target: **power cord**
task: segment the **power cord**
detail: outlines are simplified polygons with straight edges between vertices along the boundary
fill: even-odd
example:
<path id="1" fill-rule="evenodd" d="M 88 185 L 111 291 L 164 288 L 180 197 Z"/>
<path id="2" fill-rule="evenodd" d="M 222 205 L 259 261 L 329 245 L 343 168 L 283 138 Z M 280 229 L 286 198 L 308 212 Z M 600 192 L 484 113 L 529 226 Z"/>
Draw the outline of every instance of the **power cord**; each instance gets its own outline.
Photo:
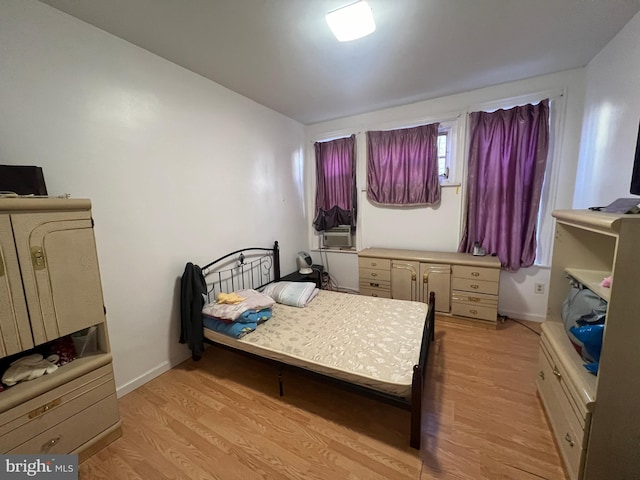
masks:
<path id="1" fill-rule="evenodd" d="M 524 323 L 520 321 L 515 319 L 511 319 L 506 315 L 504 315 L 498 314 L 498 320 L 503 324 L 506 320 L 510 320 L 526 328 L 538 336 L 542 335 L 541 334 L 529 326 Z"/>

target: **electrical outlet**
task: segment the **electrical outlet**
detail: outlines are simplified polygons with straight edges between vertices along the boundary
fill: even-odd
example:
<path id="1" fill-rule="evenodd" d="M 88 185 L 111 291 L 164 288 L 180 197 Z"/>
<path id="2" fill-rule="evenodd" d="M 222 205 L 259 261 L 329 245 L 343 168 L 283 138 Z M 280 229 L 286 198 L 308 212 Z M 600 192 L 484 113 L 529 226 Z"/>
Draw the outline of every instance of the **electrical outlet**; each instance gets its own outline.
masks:
<path id="1" fill-rule="evenodd" d="M 545 290 L 545 284 L 541 283 L 535 283 L 534 286 L 534 293 L 539 294 L 544 294 Z"/>

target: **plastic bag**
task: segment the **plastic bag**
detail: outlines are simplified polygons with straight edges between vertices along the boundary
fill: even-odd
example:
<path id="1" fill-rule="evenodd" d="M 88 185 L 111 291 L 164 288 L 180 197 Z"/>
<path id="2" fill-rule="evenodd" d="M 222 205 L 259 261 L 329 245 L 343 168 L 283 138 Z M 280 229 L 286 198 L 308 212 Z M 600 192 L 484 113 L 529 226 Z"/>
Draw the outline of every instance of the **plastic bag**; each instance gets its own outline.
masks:
<path id="1" fill-rule="evenodd" d="M 562 317 L 566 332 L 575 349 L 586 363 L 585 368 L 593 374 L 597 374 L 607 309 L 607 302 L 598 296 L 575 279 L 569 277 L 571 288 L 563 304 Z"/>

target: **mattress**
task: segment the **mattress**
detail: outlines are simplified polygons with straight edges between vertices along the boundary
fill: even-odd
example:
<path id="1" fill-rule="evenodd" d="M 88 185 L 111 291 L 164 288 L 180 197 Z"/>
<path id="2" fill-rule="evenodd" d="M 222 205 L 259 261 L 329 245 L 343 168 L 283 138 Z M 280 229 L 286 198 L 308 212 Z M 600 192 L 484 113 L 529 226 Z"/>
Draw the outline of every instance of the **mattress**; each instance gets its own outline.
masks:
<path id="1" fill-rule="evenodd" d="M 400 397 L 409 398 L 411 393 L 413 366 L 418 363 L 424 325 L 429 305 L 424 303 L 363 296 L 321 290 L 315 299 L 304 308 L 300 308 L 277 304 L 272 308 L 272 318 L 241 339 L 235 339 L 205 328 L 204 335 L 210 340 L 245 351 Z"/>

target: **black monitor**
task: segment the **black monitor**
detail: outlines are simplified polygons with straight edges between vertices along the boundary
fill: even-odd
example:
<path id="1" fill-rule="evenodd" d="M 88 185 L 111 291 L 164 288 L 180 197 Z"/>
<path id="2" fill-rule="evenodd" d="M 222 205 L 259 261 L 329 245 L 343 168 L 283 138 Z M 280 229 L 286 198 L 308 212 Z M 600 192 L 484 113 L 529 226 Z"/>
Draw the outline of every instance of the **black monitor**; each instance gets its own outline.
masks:
<path id="1" fill-rule="evenodd" d="M 636 145 L 634 162 L 633 167 L 630 188 L 630 193 L 636 195 L 640 195 L 640 128 L 639 126 L 637 142 Z"/>

